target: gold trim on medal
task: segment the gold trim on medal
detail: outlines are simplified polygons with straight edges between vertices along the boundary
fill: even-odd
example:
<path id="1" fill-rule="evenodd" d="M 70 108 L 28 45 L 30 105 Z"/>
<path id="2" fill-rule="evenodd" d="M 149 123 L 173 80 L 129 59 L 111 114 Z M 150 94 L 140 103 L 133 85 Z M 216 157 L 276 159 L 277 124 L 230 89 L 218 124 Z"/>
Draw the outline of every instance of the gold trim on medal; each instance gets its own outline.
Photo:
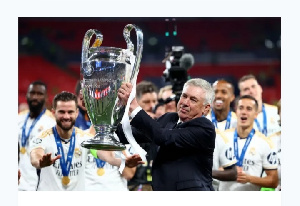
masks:
<path id="1" fill-rule="evenodd" d="M 24 154 L 26 153 L 26 151 L 25 147 L 21 147 L 20 150 L 21 153 Z"/>
<path id="2" fill-rule="evenodd" d="M 105 171 L 104 168 L 98 168 L 97 172 L 98 176 L 100 176 L 104 175 Z"/>
<path id="3" fill-rule="evenodd" d="M 62 180 L 62 184 L 66 186 L 67 185 L 69 184 L 70 180 L 71 179 L 67 176 L 63 176 Z"/>

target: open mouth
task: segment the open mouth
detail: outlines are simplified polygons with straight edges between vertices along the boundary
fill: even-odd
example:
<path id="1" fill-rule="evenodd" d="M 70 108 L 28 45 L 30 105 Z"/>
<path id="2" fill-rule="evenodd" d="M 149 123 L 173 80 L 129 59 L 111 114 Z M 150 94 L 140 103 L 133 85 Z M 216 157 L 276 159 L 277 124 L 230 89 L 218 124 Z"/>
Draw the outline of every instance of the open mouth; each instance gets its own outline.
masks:
<path id="1" fill-rule="evenodd" d="M 242 122 L 246 122 L 247 121 L 247 117 L 242 117 L 240 118 Z"/>
<path id="2" fill-rule="evenodd" d="M 217 105 L 222 105 L 223 104 L 223 100 L 217 100 L 215 101 L 215 105 L 219 106 Z"/>

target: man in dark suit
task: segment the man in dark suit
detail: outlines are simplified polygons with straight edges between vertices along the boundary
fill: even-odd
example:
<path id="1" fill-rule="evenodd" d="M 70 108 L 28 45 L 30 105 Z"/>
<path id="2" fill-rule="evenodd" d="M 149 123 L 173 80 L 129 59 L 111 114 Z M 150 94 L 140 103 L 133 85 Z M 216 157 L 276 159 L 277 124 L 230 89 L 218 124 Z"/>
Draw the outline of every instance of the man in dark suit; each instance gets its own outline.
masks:
<path id="1" fill-rule="evenodd" d="M 177 106 L 178 113 L 167 113 L 156 121 L 151 118 L 146 112 L 142 110 L 135 99 L 131 102 L 129 110 L 132 119 L 131 123 L 132 127 L 133 135 L 138 143 L 149 142 L 154 141 L 158 148 L 158 152 L 156 157 L 153 162 L 152 175 L 152 186 L 155 191 L 163 190 L 167 191 L 186 190 L 201 190 L 205 191 L 213 190 L 212 183 L 212 174 L 213 154 L 215 143 L 215 129 L 212 123 L 204 116 L 209 112 L 211 103 L 214 98 L 214 92 L 210 84 L 206 81 L 202 79 L 191 79 L 185 83 L 180 99 Z M 129 83 L 124 83 L 118 91 L 118 97 L 125 105 L 133 86 Z M 122 143 L 128 143 L 120 124 L 116 133 Z"/>

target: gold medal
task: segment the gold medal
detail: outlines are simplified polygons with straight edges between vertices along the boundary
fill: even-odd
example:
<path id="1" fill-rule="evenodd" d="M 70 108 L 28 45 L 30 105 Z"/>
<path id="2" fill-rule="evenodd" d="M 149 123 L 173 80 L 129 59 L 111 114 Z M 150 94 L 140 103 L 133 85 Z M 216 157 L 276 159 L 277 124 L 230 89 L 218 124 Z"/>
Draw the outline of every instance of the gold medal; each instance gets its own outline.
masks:
<path id="1" fill-rule="evenodd" d="M 63 176 L 62 180 L 62 184 L 65 186 L 69 184 L 70 180 L 68 176 Z"/>
<path id="2" fill-rule="evenodd" d="M 101 176 L 104 175 L 105 171 L 104 168 L 98 168 L 97 173 L 100 177 Z"/>
<path id="3" fill-rule="evenodd" d="M 25 147 L 21 147 L 20 151 L 23 155 L 24 153 L 25 155 L 26 151 Z"/>

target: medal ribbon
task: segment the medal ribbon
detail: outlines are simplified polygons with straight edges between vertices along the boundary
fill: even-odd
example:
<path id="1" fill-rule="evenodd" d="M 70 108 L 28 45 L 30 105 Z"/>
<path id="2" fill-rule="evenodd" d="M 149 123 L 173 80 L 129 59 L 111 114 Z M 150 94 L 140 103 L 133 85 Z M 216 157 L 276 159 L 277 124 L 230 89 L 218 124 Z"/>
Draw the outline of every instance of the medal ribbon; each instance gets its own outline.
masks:
<path id="1" fill-rule="evenodd" d="M 266 137 L 267 135 L 267 118 L 264 104 L 262 105 L 263 121 L 263 128 L 262 130 L 260 124 L 256 118 L 255 121 L 255 122 L 259 131 L 262 132 Z"/>
<path id="2" fill-rule="evenodd" d="M 22 128 L 22 132 L 21 145 L 23 147 L 25 147 L 27 141 L 29 137 L 31 132 L 32 132 L 32 130 L 43 114 L 45 113 L 46 109 L 44 109 L 33 122 L 29 129 L 28 133 L 26 135 L 26 128 L 27 122 L 29 118 L 30 112 L 28 112 L 28 113 L 25 120 L 24 124 Z"/>
<path id="3" fill-rule="evenodd" d="M 226 121 L 225 130 L 230 128 L 231 116 L 231 110 L 229 110 L 229 112 L 227 116 Z M 212 121 L 216 128 L 218 128 L 217 123 L 218 123 L 216 119 L 215 113 L 214 112 L 212 108 L 211 113 L 211 117 Z"/>
<path id="4" fill-rule="evenodd" d="M 95 157 L 96 163 L 98 168 L 103 168 L 106 162 L 100 159 L 96 158 Z"/>
<path id="5" fill-rule="evenodd" d="M 60 163 L 62 170 L 63 177 L 64 176 L 68 176 L 69 172 L 70 172 L 70 168 L 74 151 L 75 147 L 75 127 L 73 130 L 70 141 L 70 145 L 67 156 L 67 159 L 65 160 L 63 149 L 62 145 L 61 140 L 55 126 L 53 127 L 53 131 L 57 147 L 58 153 L 59 154 L 63 157 L 60 158 Z"/>
<path id="6" fill-rule="evenodd" d="M 241 157 L 240 155 L 239 157 L 238 146 L 237 130 L 235 130 L 234 135 L 234 151 L 237 161 L 237 166 L 240 166 L 240 168 L 243 164 L 243 160 L 247 149 L 250 143 L 255 132 L 255 131 L 253 128 L 246 139 L 246 141 L 241 153 Z"/>

